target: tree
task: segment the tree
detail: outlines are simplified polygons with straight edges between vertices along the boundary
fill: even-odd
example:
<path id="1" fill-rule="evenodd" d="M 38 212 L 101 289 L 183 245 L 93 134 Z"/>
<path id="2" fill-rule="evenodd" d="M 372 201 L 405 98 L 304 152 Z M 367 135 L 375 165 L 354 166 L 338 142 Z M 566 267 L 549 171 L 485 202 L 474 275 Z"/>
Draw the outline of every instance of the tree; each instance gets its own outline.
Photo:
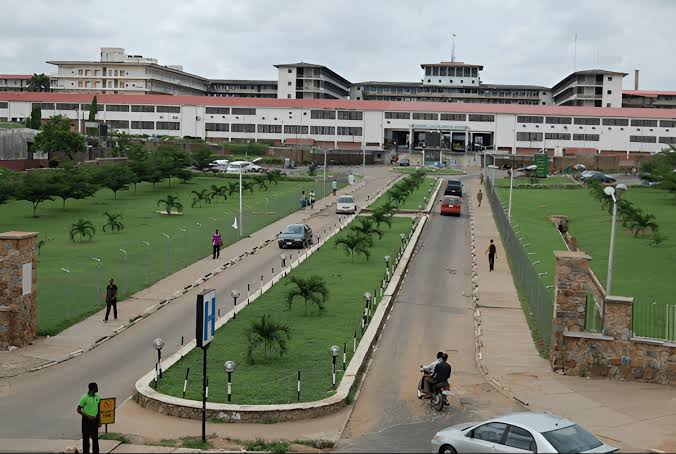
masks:
<path id="1" fill-rule="evenodd" d="M 42 124 L 41 119 L 42 115 L 41 114 L 41 105 L 38 103 L 33 103 L 30 117 L 26 118 L 26 126 L 32 129 L 39 130 Z"/>
<path id="2" fill-rule="evenodd" d="M 81 152 L 85 150 L 85 140 L 83 136 L 70 130 L 70 120 L 64 116 L 59 115 L 51 117 L 43 126 L 41 130 L 35 137 L 33 148 L 40 151 L 51 153 L 64 152 L 72 160 L 73 158 L 72 153 Z"/>
<path id="3" fill-rule="evenodd" d="M 191 157 L 193 164 L 197 169 L 202 170 L 207 169 L 209 165 L 213 160 L 212 149 L 208 146 L 203 145 L 193 148 L 191 152 Z"/>
<path id="4" fill-rule="evenodd" d="M 211 190 L 210 198 L 223 197 L 224 203 L 227 199 L 229 189 L 229 187 L 225 185 L 218 186 L 218 185 L 213 184 L 210 186 Z"/>
<path id="5" fill-rule="evenodd" d="M 70 232 L 70 237 L 73 242 L 76 242 L 75 237 L 80 236 L 81 241 L 85 236 L 91 241 L 95 234 L 95 229 L 93 225 L 90 220 L 79 219 L 76 223 L 72 224 Z"/>
<path id="6" fill-rule="evenodd" d="M 182 211 L 183 207 L 178 198 L 178 197 L 171 195 L 167 195 L 165 199 L 160 199 L 158 202 L 158 207 L 160 204 L 164 204 L 166 213 L 170 216 L 172 208 L 176 208 L 177 211 L 180 212 Z"/>
<path id="7" fill-rule="evenodd" d="M 247 190 L 252 193 L 254 192 L 254 188 L 255 182 L 250 180 L 243 180 L 242 183 L 242 191 L 247 191 Z"/>
<path id="8" fill-rule="evenodd" d="M 2 169 L 0 169 L 0 205 L 5 203 L 14 196 L 15 192 L 15 182 L 19 176 L 13 172 Z"/>
<path id="9" fill-rule="evenodd" d="M 270 314 L 263 314 L 261 319 L 252 321 L 246 332 L 248 340 L 247 357 L 248 361 L 252 364 L 254 363 L 253 353 L 262 343 L 264 347 L 264 358 L 267 358 L 267 352 L 269 348 L 278 350 L 281 356 L 289 350 L 287 342 L 290 338 L 290 329 L 287 325 L 270 320 Z"/>
<path id="10" fill-rule="evenodd" d="M 388 197 L 394 204 L 399 205 L 405 201 L 408 197 L 409 193 L 404 189 L 400 187 L 395 186 L 388 191 Z"/>
<path id="11" fill-rule="evenodd" d="M 122 214 L 118 213 L 110 213 L 106 211 L 104 214 L 107 217 L 106 222 L 103 226 L 103 231 L 105 232 L 107 227 L 110 227 L 111 232 L 117 231 L 115 230 L 120 231 L 124 229 L 124 225 L 121 220 L 122 220 Z"/>
<path id="12" fill-rule="evenodd" d="M 391 230 L 393 213 L 395 208 L 390 201 L 389 201 L 384 204 L 380 206 L 373 210 L 371 217 L 378 227 L 382 224 L 387 224 Z"/>
<path id="13" fill-rule="evenodd" d="M 261 188 L 266 191 L 268 190 L 268 187 L 266 183 L 266 177 L 263 175 L 258 175 L 254 176 L 255 185 L 256 184 Z"/>
<path id="14" fill-rule="evenodd" d="M 129 160 L 134 161 L 145 161 L 149 158 L 149 154 L 148 150 L 144 144 L 139 142 L 131 142 L 125 146 L 125 153 Z"/>
<path id="15" fill-rule="evenodd" d="M 66 201 L 69 199 L 81 200 L 93 196 L 99 188 L 98 184 L 94 183 L 97 179 L 91 172 L 81 167 L 75 167 L 72 165 L 66 165 L 63 171 L 55 172 L 53 176 L 54 191 L 53 195 L 62 199 L 62 207 L 65 211 L 66 205 Z"/>
<path id="16" fill-rule="evenodd" d="M 279 169 L 275 169 L 267 172 L 266 176 L 269 182 L 272 183 L 278 184 L 278 181 L 282 179 L 282 173 Z"/>
<path id="17" fill-rule="evenodd" d="M 134 182 L 135 178 L 134 172 L 126 164 L 115 164 L 109 165 L 102 166 L 99 172 L 99 180 L 102 186 L 111 190 L 114 194 L 114 199 L 116 199 L 117 192 L 123 189 L 127 189 L 129 184 Z"/>
<path id="18" fill-rule="evenodd" d="M 351 226 L 350 229 L 356 232 L 369 236 L 376 234 L 381 240 L 384 233 L 382 229 L 380 229 L 372 218 L 366 217 L 359 217 L 359 222 L 356 224 Z"/>
<path id="19" fill-rule="evenodd" d="M 15 199 L 20 200 L 28 201 L 32 204 L 33 210 L 33 217 L 37 217 L 37 209 L 40 204 L 45 201 L 49 201 L 53 200 L 56 190 L 52 176 L 49 171 L 35 171 L 24 174 L 19 180 L 15 192 Z"/>
<path id="20" fill-rule="evenodd" d="M 239 182 L 231 182 L 233 183 L 228 183 L 228 195 L 232 195 L 233 193 L 237 193 L 239 190 Z"/>
<path id="21" fill-rule="evenodd" d="M 94 95 L 92 102 L 90 106 L 88 120 L 90 122 L 95 122 L 96 120 L 96 115 L 98 111 L 98 106 L 97 97 L 98 96 Z"/>
<path id="22" fill-rule="evenodd" d="M 177 175 L 180 170 L 190 165 L 190 159 L 186 153 L 172 146 L 166 145 L 160 145 L 151 158 L 151 167 L 158 169 L 163 178 L 168 178 L 169 183 L 169 187 L 171 187 L 171 177 Z"/>
<path id="23" fill-rule="evenodd" d="M 645 214 L 639 209 L 633 216 L 629 223 L 630 224 L 630 228 L 634 235 L 636 237 L 644 233 L 648 230 L 652 231 L 654 233 L 658 231 L 658 227 L 655 216 L 651 214 Z"/>
<path id="24" fill-rule="evenodd" d="M 42 73 L 40 74 L 34 73 L 28 83 L 28 91 L 35 92 L 41 92 L 50 90 L 50 77 Z"/>
<path id="25" fill-rule="evenodd" d="M 193 197 L 192 208 L 196 205 L 202 206 L 202 202 L 210 203 L 211 201 L 212 194 L 208 189 L 203 189 L 199 191 L 192 191 Z"/>
<path id="26" fill-rule="evenodd" d="M 323 278 L 318 275 L 314 275 L 307 278 L 292 276 L 289 279 L 288 285 L 295 285 L 287 292 L 287 304 L 290 311 L 294 298 L 300 297 L 304 300 L 305 306 L 305 314 L 307 314 L 307 304 L 310 302 L 317 306 L 320 313 L 324 310 L 326 301 L 329 295 L 329 290 Z"/>
<path id="27" fill-rule="evenodd" d="M 346 235 L 340 238 L 335 241 L 335 247 L 341 246 L 346 254 L 350 256 L 353 261 L 355 256 L 356 255 L 364 255 L 367 261 L 370 257 L 370 249 L 373 245 L 373 239 L 369 236 L 365 235 L 360 232 L 351 231 Z"/>
<path id="28" fill-rule="evenodd" d="M 676 148 L 672 145 L 667 149 L 654 155 L 652 159 L 641 166 L 641 177 L 646 180 L 657 183 L 658 188 L 667 190 L 673 194 L 676 194 L 676 174 L 674 171 L 676 168 Z"/>
<path id="29" fill-rule="evenodd" d="M 130 160 L 128 163 L 129 169 L 133 172 L 134 176 L 133 180 L 131 182 L 134 186 L 134 191 L 136 194 L 137 184 L 144 181 L 150 181 L 151 168 L 147 160 Z M 154 189 L 154 182 L 153 187 Z"/>
<path id="30" fill-rule="evenodd" d="M 193 172 L 189 169 L 179 169 L 175 174 L 176 177 L 180 180 L 182 184 L 185 184 L 194 177 Z"/>

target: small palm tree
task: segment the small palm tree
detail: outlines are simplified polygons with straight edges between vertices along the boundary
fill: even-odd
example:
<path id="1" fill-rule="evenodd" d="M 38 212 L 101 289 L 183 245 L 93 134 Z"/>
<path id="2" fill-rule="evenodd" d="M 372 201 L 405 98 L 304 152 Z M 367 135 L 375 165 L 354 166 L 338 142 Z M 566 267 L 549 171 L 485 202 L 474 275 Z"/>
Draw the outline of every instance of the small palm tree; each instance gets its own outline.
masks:
<path id="1" fill-rule="evenodd" d="M 367 261 L 370 257 L 370 249 L 373 245 L 373 239 L 369 236 L 365 235 L 360 232 L 356 232 L 352 231 L 346 235 L 336 240 L 335 245 L 336 247 L 341 246 L 344 250 L 346 254 L 350 256 L 353 261 L 355 256 L 356 255 L 364 255 Z"/>
<path id="2" fill-rule="evenodd" d="M 235 193 L 239 192 L 239 183 L 237 182 L 233 182 L 228 184 L 228 195 L 233 195 L 231 194 Z"/>
<path id="3" fill-rule="evenodd" d="M 75 242 L 75 237 L 79 236 L 81 240 L 86 237 L 91 241 L 95 234 L 95 228 L 90 220 L 79 219 L 76 223 L 72 224 L 70 232 L 70 237 L 73 242 Z"/>
<path id="4" fill-rule="evenodd" d="M 266 177 L 263 175 L 256 175 L 254 178 L 255 182 L 259 187 L 260 188 L 266 191 L 268 190 L 268 187 L 266 181 Z"/>
<path id="5" fill-rule="evenodd" d="M 368 236 L 376 234 L 380 240 L 385 232 L 377 226 L 375 221 L 371 218 L 365 217 L 359 217 L 359 223 L 350 227 L 353 231 L 361 233 Z"/>
<path id="6" fill-rule="evenodd" d="M 123 216 L 119 213 L 115 213 L 103 212 L 107 219 L 106 222 L 103 226 L 103 231 L 105 232 L 107 227 L 111 227 L 110 228 L 112 232 L 116 231 L 120 231 L 124 229 L 124 225 L 121 221 Z"/>
<path id="7" fill-rule="evenodd" d="M 176 208 L 176 212 L 182 212 L 183 207 L 178 198 L 178 197 L 171 195 L 167 195 L 165 199 L 160 199 L 157 204 L 158 206 L 164 203 L 166 213 L 170 216 L 172 208 Z"/>
<path id="8" fill-rule="evenodd" d="M 229 187 L 225 185 L 219 186 L 215 185 L 211 185 L 211 191 L 210 198 L 223 197 L 224 201 L 224 203 L 227 199 Z"/>
<path id="9" fill-rule="evenodd" d="M 192 190 L 193 197 L 193 201 L 191 205 L 193 208 L 196 205 L 202 206 L 202 202 L 209 203 L 211 202 L 212 193 L 206 189 L 198 191 Z"/>
<path id="10" fill-rule="evenodd" d="M 315 304 L 321 313 L 325 308 L 324 304 L 329 294 L 328 288 L 323 278 L 318 275 L 314 275 L 307 278 L 293 276 L 289 278 L 289 284 L 296 286 L 287 292 L 287 302 L 290 311 L 293 300 L 297 297 L 303 298 L 305 305 L 305 314 L 307 314 L 307 308 L 308 302 Z"/>
<path id="11" fill-rule="evenodd" d="M 270 315 L 264 314 L 261 319 L 252 321 L 246 332 L 248 339 L 247 358 L 252 365 L 254 362 L 253 353 L 262 343 L 264 347 L 264 358 L 267 358 L 267 353 L 268 349 L 276 349 L 280 352 L 280 356 L 287 352 L 288 348 L 287 343 L 290 338 L 290 328 L 286 325 L 270 320 Z"/>
<path id="12" fill-rule="evenodd" d="M 391 202 L 397 205 L 399 205 L 405 201 L 408 197 L 409 194 L 404 188 L 394 186 L 388 193 L 388 197 Z"/>
<path id="13" fill-rule="evenodd" d="M 374 210 L 373 209 L 372 218 L 379 228 L 382 223 L 387 224 L 391 230 L 392 224 L 392 219 L 395 208 L 389 201 Z"/>
<path id="14" fill-rule="evenodd" d="M 650 214 L 643 214 L 639 209 L 638 212 L 635 214 L 630 222 L 631 229 L 635 237 L 636 237 L 648 230 L 655 232 L 658 230 L 658 226 L 655 221 L 656 219 L 654 215 Z"/>
<path id="15" fill-rule="evenodd" d="M 275 169 L 268 172 L 267 173 L 267 178 L 270 183 L 273 183 L 278 184 L 278 181 L 282 178 L 282 174 L 280 170 Z"/>
<path id="16" fill-rule="evenodd" d="M 243 180 L 242 185 L 242 189 L 243 191 L 247 191 L 247 190 L 252 193 L 254 192 L 254 188 L 255 182 L 253 181 L 247 180 Z"/>

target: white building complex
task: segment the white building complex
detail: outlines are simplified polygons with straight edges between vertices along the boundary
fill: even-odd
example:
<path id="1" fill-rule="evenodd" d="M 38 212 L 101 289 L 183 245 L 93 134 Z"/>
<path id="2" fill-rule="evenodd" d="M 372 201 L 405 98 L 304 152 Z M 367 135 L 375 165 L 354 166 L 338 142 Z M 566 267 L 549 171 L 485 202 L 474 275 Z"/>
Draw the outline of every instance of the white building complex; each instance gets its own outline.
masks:
<path id="1" fill-rule="evenodd" d="M 542 149 L 552 151 L 557 148 L 569 153 L 656 153 L 668 145 L 676 145 L 676 110 L 635 108 L 465 103 L 431 103 L 349 100 L 237 98 L 202 96 L 188 96 L 99 94 L 97 98 L 99 109 L 96 118 L 114 130 L 137 134 L 199 137 L 211 141 L 260 141 L 283 144 L 301 144 L 342 149 L 359 149 L 369 147 L 381 147 L 394 142 L 418 148 L 429 132 L 440 133 L 455 151 L 467 151 L 482 146 L 513 153 L 534 153 Z M 30 115 L 33 103 L 40 103 L 43 120 L 59 113 L 73 120 L 73 126 L 81 129 L 94 95 L 75 93 L 0 92 L 0 121 L 21 121 Z"/>

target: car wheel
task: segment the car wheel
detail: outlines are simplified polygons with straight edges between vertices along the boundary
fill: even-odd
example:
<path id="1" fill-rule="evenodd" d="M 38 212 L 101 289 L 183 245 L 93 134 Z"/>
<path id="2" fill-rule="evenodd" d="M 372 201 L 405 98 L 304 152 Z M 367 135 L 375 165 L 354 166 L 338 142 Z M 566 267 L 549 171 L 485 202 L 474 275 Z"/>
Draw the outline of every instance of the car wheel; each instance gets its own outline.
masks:
<path id="1" fill-rule="evenodd" d="M 451 445 L 445 444 L 439 449 L 439 453 L 442 454 L 456 454 L 457 452 Z"/>

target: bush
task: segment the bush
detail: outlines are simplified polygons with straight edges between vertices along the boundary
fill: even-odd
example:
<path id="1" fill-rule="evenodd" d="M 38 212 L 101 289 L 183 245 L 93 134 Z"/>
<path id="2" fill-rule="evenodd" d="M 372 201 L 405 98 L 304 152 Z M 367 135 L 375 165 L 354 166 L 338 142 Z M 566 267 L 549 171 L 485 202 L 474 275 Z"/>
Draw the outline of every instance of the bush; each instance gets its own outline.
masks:
<path id="1" fill-rule="evenodd" d="M 224 145 L 224 149 L 227 154 L 238 155 L 246 155 L 244 154 L 259 156 L 265 155 L 269 147 L 268 145 L 259 143 L 228 143 Z"/>

